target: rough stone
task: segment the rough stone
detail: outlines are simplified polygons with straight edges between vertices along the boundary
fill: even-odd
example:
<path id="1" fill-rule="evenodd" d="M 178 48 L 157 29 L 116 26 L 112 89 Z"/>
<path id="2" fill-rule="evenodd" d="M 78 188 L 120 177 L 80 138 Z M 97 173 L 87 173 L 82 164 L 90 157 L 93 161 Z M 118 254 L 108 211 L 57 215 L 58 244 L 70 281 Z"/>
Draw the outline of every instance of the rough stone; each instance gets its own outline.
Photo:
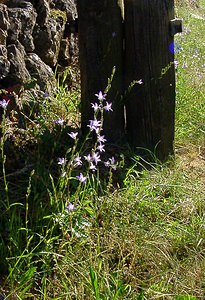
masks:
<path id="1" fill-rule="evenodd" d="M 76 1 L 66 0 L 53 0 L 53 3 L 56 9 L 58 9 L 62 11 L 65 11 L 67 15 L 67 18 L 68 20 L 75 19 L 77 16 Z"/>
<path id="2" fill-rule="evenodd" d="M 7 6 L 10 8 L 16 8 L 16 7 L 20 8 L 27 9 L 32 7 L 32 4 L 30 0 L 10 0 L 8 1 L 7 2 Z"/>
<path id="3" fill-rule="evenodd" d="M 30 80 L 32 78 L 31 77 L 27 69 L 26 70 L 25 58 L 25 54 L 24 47 L 19 43 L 17 44 L 12 44 L 7 47 L 8 54 L 8 58 L 10 62 L 10 71 L 7 77 L 9 77 L 7 79 L 11 86 L 19 83 L 22 84 L 23 84 Z"/>
<path id="4" fill-rule="evenodd" d="M 77 17 L 76 0 L 0 0 L 0 89 L 16 86 L 20 87 L 28 82 L 33 78 L 37 80 L 36 88 L 40 91 L 45 92 L 51 92 L 55 87 L 55 82 L 53 70 L 60 65 L 61 71 L 72 63 L 72 57 L 75 56 L 78 49 L 76 35 L 66 30 L 67 26 Z"/>
<path id="5" fill-rule="evenodd" d="M 63 37 L 64 27 L 64 23 L 62 19 L 58 18 L 57 19 L 50 17 L 47 22 L 42 28 L 38 24 L 35 28 L 34 35 L 35 51 L 44 62 L 50 66 L 53 67 L 57 64 L 61 41 Z M 43 46 L 43 50 L 45 51 L 42 51 L 42 44 Z"/>
<path id="6" fill-rule="evenodd" d="M 60 65 L 65 66 L 65 67 L 69 65 L 71 59 L 69 43 L 68 39 L 62 39 L 61 42 L 59 54 L 58 61 Z"/>
<path id="7" fill-rule="evenodd" d="M 37 15 L 31 3 L 30 4 L 30 5 L 25 8 L 10 8 L 9 7 L 8 12 L 10 23 L 8 34 L 9 38 L 7 40 L 8 43 L 15 43 L 17 39 L 18 40 L 20 41 L 23 46 L 24 46 L 26 51 L 30 52 L 34 50 L 34 46 L 32 34 L 33 33 L 33 29 L 35 25 L 36 17 Z"/>
<path id="8" fill-rule="evenodd" d="M 35 78 L 37 81 L 38 86 L 39 84 L 40 89 L 49 93 L 49 94 L 52 93 L 53 90 L 55 86 L 55 76 L 51 68 L 42 61 L 38 55 L 34 53 L 30 53 L 30 55 L 29 53 L 25 59 L 26 65 L 26 66 L 32 78 Z"/>
<path id="9" fill-rule="evenodd" d="M 0 28 L 3 30 L 7 30 L 9 25 L 9 20 L 8 15 L 7 6 L 1 3 L 0 4 Z"/>
<path id="10" fill-rule="evenodd" d="M 50 14 L 50 7 L 48 1 L 44 0 L 40 0 L 38 6 L 36 7 L 37 15 L 36 23 L 40 26 L 44 26 L 48 21 Z"/>
<path id="11" fill-rule="evenodd" d="M 4 56 L 7 57 L 7 49 L 5 45 L 0 45 L 0 56 Z"/>
<path id="12" fill-rule="evenodd" d="M 7 57 L 7 50 L 6 46 L 2 45 L 0 45 L 0 80 L 6 77 L 9 73 L 10 67 L 10 63 Z"/>
<path id="13" fill-rule="evenodd" d="M 3 30 L 0 28 L 0 45 L 6 45 L 7 31 Z"/>

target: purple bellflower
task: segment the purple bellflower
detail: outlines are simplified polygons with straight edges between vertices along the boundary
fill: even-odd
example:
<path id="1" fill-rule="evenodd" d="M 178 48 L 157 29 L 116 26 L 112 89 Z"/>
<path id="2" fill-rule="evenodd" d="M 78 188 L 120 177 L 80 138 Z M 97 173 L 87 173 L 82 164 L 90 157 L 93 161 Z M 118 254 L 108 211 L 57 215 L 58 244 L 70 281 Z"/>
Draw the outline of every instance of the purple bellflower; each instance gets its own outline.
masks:
<path id="1" fill-rule="evenodd" d="M 79 132 L 70 132 L 72 133 L 68 133 L 68 134 L 72 139 L 76 140 L 78 133 Z"/>
<path id="2" fill-rule="evenodd" d="M 106 99 L 107 94 L 103 94 L 101 90 L 98 94 L 95 94 L 95 96 L 99 99 L 97 100 L 102 101 Z"/>
<path id="3" fill-rule="evenodd" d="M 53 122 L 55 122 L 55 124 L 63 126 L 62 125 L 64 124 L 65 120 L 61 118 L 59 118 Z"/>
<path id="4" fill-rule="evenodd" d="M 112 105 L 112 103 L 108 103 L 106 100 L 106 105 L 104 106 L 104 110 L 107 111 L 113 111 L 111 107 Z"/>
<path id="5" fill-rule="evenodd" d="M 65 165 L 67 161 L 65 158 L 58 158 L 58 164 L 61 165 Z"/>
<path id="6" fill-rule="evenodd" d="M 75 177 L 82 183 L 86 184 L 86 183 L 88 176 L 83 176 L 83 175 L 81 172 L 80 175 Z"/>
<path id="7" fill-rule="evenodd" d="M 65 208 L 67 209 L 69 213 L 74 212 L 72 211 L 76 210 L 76 204 L 74 204 L 70 202 L 68 202 L 68 204 Z"/>
<path id="8" fill-rule="evenodd" d="M 6 109 L 10 101 L 11 100 L 6 100 L 4 99 L 0 101 L 0 106 L 4 109 Z"/>

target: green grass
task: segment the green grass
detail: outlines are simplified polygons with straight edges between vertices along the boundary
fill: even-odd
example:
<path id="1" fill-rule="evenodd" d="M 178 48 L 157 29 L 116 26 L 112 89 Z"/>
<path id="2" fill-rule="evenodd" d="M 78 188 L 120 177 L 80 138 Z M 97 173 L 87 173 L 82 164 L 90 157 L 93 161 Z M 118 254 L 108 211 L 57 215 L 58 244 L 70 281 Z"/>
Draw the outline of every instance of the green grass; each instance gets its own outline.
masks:
<path id="1" fill-rule="evenodd" d="M 177 82 L 177 99 L 176 122 L 176 143 L 186 143 L 203 144 L 205 129 L 205 117 L 204 113 L 205 109 L 205 88 L 204 84 L 205 74 L 205 56 L 204 49 L 205 43 L 203 38 L 204 24 L 205 21 L 203 11 L 195 10 L 186 11 L 182 10 L 183 14 L 184 32 L 183 34 L 176 37 L 176 43 L 179 49 L 179 53 L 176 54 L 176 59 L 179 63 L 176 74 Z M 180 13 L 179 9 L 178 13 Z"/>
<path id="2" fill-rule="evenodd" d="M 20 129 L 7 118 L 3 120 L 4 135 L 1 142 L 0 207 L 0 293 L 5 294 L 7 299 L 57 299 L 118 300 L 122 299 L 137 300 L 161 299 L 168 300 L 192 300 L 205 299 L 205 195 L 204 191 L 205 177 L 205 147 L 204 143 L 205 125 L 204 77 L 205 72 L 204 21 L 201 17 L 205 15 L 205 2 L 201 0 L 201 8 L 193 9 L 178 7 L 178 15 L 184 19 L 185 32 L 174 39 L 181 50 L 176 55 L 178 66 L 176 73 L 177 84 L 176 121 L 176 160 L 162 165 L 156 162 L 151 170 L 139 169 L 140 159 L 133 155 L 131 159 L 133 167 L 127 167 L 120 163 L 116 172 L 107 172 L 103 167 L 95 177 L 89 176 L 86 185 L 78 183 L 75 177 L 78 173 L 69 164 L 64 167 L 58 165 L 58 157 L 64 157 L 66 152 L 68 161 L 73 158 L 73 150 L 80 151 L 81 143 L 77 144 L 68 137 L 67 132 L 78 130 L 79 118 L 78 110 L 79 94 L 79 86 L 75 87 L 68 92 L 64 85 L 60 84 L 57 93 L 49 99 L 45 98 L 37 103 L 30 102 L 26 104 L 31 113 L 27 116 L 26 129 Z M 65 208 L 69 201 L 76 204 L 76 209 L 69 213 Z M 63 126 L 56 125 L 53 120 L 64 117 L 65 121 Z M 82 150 L 86 152 L 91 143 L 86 142 Z M 121 186 L 117 187 L 116 176 L 121 178 Z M 61 176 L 65 170 L 67 175 Z M 39 110 L 34 110 L 36 104 Z M 122 159 L 119 154 L 118 161 Z"/>

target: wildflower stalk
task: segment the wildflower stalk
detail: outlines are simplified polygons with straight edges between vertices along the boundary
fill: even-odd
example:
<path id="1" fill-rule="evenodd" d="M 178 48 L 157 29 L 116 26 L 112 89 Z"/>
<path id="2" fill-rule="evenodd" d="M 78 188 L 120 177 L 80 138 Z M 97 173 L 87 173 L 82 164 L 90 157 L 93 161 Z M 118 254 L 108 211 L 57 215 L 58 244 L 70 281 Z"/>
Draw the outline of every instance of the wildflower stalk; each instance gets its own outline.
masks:
<path id="1" fill-rule="evenodd" d="M 6 170 L 5 166 L 6 162 L 6 156 L 4 152 L 4 148 L 6 132 L 5 127 L 6 129 L 6 109 L 4 109 L 2 117 L 2 121 L 1 125 L 2 131 L 2 136 L 0 142 L 1 152 L 2 168 L 4 184 L 4 187 L 6 195 L 6 200 L 9 208 L 9 204 L 8 185 L 6 177 Z"/>
<path id="2" fill-rule="evenodd" d="M 61 165 L 61 177 L 59 180 L 60 196 L 62 200 L 67 199 L 73 199 L 75 205 L 78 201 L 79 205 L 84 200 L 87 193 L 88 188 L 94 188 L 98 194 L 100 186 L 99 162 L 102 162 L 101 157 L 102 152 L 105 152 L 105 148 L 104 150 L 106 140 L 102 134 L 103 128 L 104 119 L 104 115 L 105 111 L 112 111 L 112 103 L 107 101 L 106 100 L 106 94 L 101 91 L 99 93 L 94 95 L 97 97 L 97 101 L 94 103 L 90 103 L 94 111 L 93 117 L 94 116 L 93 120 L 89 120 L 90 123 L 87 125 L 89 129 L 88 133 L 79 147 L 79 139 L 77 139 L 77 133 L 73 132 L 67 134 L 75 141 L 75 142 L 72 148 L 72 151 L 70 147 L 63 158 L 58 158 L 58 164 Z M 104 165 L 109 168 L 109 189 L 112 183 L 112 170 L 116 170 L 116 166 L 113 156 Z M 71 180 L 74 179 L 79 181 L 77 186 L 73 195 L 71 195 L 70 190 Z M 87 154 L 85 152 L 85 147 L 86 143 L 91 137 L 94 142 L 92 147 Z M 75 173 L 83 163 L 83 159 L 86 163 L 87 167 L 85 171 L 78 173 L 80 175 L 74 176 Z M 106 89 L 108 92 L 114 75 L 115 69 L 114 67 L 113 72 L 111 78 L 108 82 L 108 86 Z M 69 207 L 68 211 L 72 205 L 73 201 L 66 207 Z M 67 162 L 68 155 L 69 154 L 70 158 Z M 72 224 L 70 222 L 70 228 L 72 228 Z M 84 152 L 87 155 L 83 155 Z"/>
<path id="3" fill-rule="evenodd" d="M 113 176 L 112 167 L 109 168 L 108 182 L 107 187 L 107 188 L 108 193 L 111 189 L 113 181 Z"/>
<path id="4" fill-rule="evenodd" d="M 114 66 L 112 70 L 111 76 L 112 77 L 108 78 L 108 83 L 106 88 L 105 91 L 106 95 L 108 93 L 112 86 L 112 82 L 116 71 L 116 66 Z"/>
<path id="5" fill-rule="evenodd" d="M 70 194 L 70 179 L 72 179 L 72 169 L 73 171 L 72 163 L 72 159 L 71 159 L 70 159 L 68 163 L 64 167 L 63 165 L 62 171 L 62 175 L 60 179 L 60 189 L 63 196 L 66 193 L 68 193 L 68 197 Z M 73 147 L 72 148 L 71 154 L 71 158 L 74 157 L 78 144 L 78 139 L 75 139 L 75 142 Z M 66 158 L 70 150 L 70 147 L 66 153 L 65 158 L 66 161 Z M 65 172 L 66 176 L 63 176 Z"/>
<path id="6" fill-rule="evenodd" d="M 31 192 L 31 181 L 35 171 L 33 169 L 30 175 L 29 180 L 29 181 L 27 189 L 26 198 L 25 209 L 26 207 L 25 212 L 25 220 L 26 236 L 26 240 L 28 240 L 28 221 L 29 223 L 28 216 L 29 208 L 29 204 L 28 200 Z"/>

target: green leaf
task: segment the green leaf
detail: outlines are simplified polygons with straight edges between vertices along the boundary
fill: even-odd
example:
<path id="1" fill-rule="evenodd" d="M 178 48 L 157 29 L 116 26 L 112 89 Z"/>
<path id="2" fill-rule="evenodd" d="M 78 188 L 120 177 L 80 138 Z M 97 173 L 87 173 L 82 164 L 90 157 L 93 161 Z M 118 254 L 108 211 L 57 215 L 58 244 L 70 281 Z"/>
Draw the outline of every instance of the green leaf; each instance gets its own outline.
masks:
<path id="1" fill-rule="evenodd" d="M 177 296 L 176 296 L 175 300 L 196 300 L 198 299 L 194 296 L 186 295 L 179 295 Z"/>
<path id="2" fill-rule="evenodd" d="M 91 281 L 94 291 L 96 299 L 96 300 L 100 300 L 99 290 L 98 285 L 98 281 L 96 272 L 93 270 L 92 266 L 90 266 L 90 275 Z"/>
<path id="3" fill-rule="evenodd" d="M 20 293 L 20 295 L 19 295 L 21 299 L 28 299 L 28 297 L 33 297 L 31 296 L 35 297 L 31 294 L 29 293 L 26 293 L 30 288 L 31 287 L 33 283 L 32 282 L 26 286 Z"/>
<path id="4" fill-rule="evenodd" d="M 26 272 L 21 280 L 20 285 L 19 283 L 19 287 L 18 289 L 25 285 L 33 276 L 36 270 L 36 267 L 33 267 L 31 268 Z"/>

